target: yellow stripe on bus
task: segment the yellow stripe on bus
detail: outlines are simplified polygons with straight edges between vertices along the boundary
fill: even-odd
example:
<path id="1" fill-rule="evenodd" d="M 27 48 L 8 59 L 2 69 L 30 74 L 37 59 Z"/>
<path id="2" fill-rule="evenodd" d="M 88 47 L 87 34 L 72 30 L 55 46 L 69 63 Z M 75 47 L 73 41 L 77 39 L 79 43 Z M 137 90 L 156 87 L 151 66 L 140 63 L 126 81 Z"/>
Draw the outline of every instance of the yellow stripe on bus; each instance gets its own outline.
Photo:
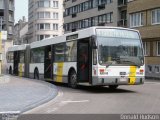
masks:
<path id="1" fill-rule="evenodd" d="M 136 81 L 136 66 L 130 66 L 130 75 L 129 73 L 130 83 L 128 84 L 133 85 L 134 85 Z"/>
<path id="2" fill-rule="evenodd" d="M 23 76 L 22 73 L 22 69 L 23 65 L 21 64 L 19 64 L 19 76 L 22 77 Z"/>
<path id="3" fill-rule="evenodd" d="M 56 82 L 62 82 L 63 69 L 63 67 L 64 63 L 57 63 L 57 73 Z"/>

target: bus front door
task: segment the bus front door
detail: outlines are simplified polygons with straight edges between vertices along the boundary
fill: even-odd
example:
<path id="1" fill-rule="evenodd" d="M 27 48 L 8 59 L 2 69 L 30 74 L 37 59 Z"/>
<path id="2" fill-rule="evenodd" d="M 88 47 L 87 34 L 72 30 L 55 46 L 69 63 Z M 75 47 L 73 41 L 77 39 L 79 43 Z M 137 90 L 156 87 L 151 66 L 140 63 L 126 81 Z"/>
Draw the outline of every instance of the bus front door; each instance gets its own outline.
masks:
<path id="1" fill-rule="evenodd" d="M 51 46 L 46 46 L 45 49 L 45 53 L 44 58 L 45 56 L 44 61 L 44 76 L 45 80 L 52 80 L 52 63 L 51 50 Z"/>
<path id="2" fill-rule="evenodd" d="M 78 40 L 77 55 L 77 80 L 79 83 L 82 82 L 89 82 L 89 41 L 87 40 L 80 40 L 79 42 Z"/>
<path id="3" fill-rule="evenodd" d="M 17 76 L 18 76 L 18 67 L 20 60 L 19 51 L 14 51 L 14 65 L 12 66 L 14 66 L 13 70 L 13 74 Z"/>

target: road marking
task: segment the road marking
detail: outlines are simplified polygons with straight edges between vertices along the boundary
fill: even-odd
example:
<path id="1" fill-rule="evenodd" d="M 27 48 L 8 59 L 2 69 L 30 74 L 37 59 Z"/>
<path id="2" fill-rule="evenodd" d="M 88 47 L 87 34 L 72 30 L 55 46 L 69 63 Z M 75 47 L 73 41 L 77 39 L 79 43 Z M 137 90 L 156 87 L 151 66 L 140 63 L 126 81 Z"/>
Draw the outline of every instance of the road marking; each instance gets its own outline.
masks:
<path id="1" fill-rule="evenodd" d="M 78 103 L 89 102 L 89 100 L 83 100 L 75 101 L 70 100 L 66 101 L 60 101 L 63 103 Z"/>
<path id="2" fill-rule="evenodd" d="M 0 114 L 19 114 L 21 112 L 19 111 L 2 111 L 4 112 L 0 112 Z"/>

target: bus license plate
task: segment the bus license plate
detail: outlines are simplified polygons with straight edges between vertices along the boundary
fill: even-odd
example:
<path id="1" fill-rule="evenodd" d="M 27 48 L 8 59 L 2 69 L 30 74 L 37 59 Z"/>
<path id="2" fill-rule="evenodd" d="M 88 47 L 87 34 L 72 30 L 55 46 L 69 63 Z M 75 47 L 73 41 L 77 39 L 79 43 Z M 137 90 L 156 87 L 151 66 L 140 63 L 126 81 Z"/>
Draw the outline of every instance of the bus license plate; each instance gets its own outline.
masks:
<path id="1" fill-rule="evenodd" d="M 120 78 L 121 83 L 122 82 L 126 82 L 128 80 L 125 78 Z"/>

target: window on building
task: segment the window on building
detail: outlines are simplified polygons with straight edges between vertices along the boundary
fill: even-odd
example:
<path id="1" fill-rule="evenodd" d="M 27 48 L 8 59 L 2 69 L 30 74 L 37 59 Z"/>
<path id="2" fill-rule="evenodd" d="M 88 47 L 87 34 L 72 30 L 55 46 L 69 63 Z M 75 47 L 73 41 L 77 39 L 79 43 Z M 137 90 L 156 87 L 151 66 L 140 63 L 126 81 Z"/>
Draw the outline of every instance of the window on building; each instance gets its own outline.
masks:
<path id="1" fill-rule="evenodd" d="M 144 54 L 146 56 L 150 55 L 149 54 L 149 48 L 148 50 L 149 46 L 149 42 L 143 42 Z"/>
<path id="2" fill-rule="evenodd" d="M 40 35 L 39 38 L 39 40 L 43 40 L 44 39 L 44 35 Z"/>
<path id="3" fill-rule="evenodd" d="M 45 18 L 50 18 L 50 12 L 45 12 Z"/>
<path id="4" fill-rule="evenodd" d="M 108 1 L 106 0 L 98 0 L 98 3 L 99 5 L 104 4 Z"/>
<path id="5" fill-rule="evenodd" d="M 152 21 L 152 24 L 160 24 L 160 9 L 155 9 L 157 10 L 153 10 L 152 13 L 152 19 L 151 17 Z"/>
<path id="6" fill-rule="evenodd" d="M 53 30 L 58 30 L 58 24 L 53 24 Z"/>
<path id="7" fill-rule="evenodd" d="M 40 25 L 39 29 L 42 30 L 44 30 L 44 24 L 42 23 L 43 24 L 38 24 Z"/>
<path id="8" fill-rule="evenodd" d="M 13 27 L 11 26 L 8 27 L 9 31 L 8 30 L 9 34 L 12 34 L 13 32 Z"/>
<path id="9" fill-rule="evenodd" d="M 45 23 L 45 30 L 50 30 L 50 24 L 49 23 Z"/>
<path id="10" fill-rule="evenodd" d="M 50 1 L 44 1 L 44 7 L 50 7 Z"/>
<path id="11" fill-rule="evenodd" d="M 4 1 L 5 0 L 0 0 L 0 9 L 4 9 L 5 8 Z"/>
<path id="12" fill-rule="evenodd" d="M 44 7 L 44 1 L 38 1 L 38 7 Z"/>
<path id="13" fill-rule="evenodd" d="M 9 21 L 13 21 L 13 13 L 9 13 Z"/>
<path id="14" fill-rule="evenodd" d="M 157 44 L 157 55 L 160 56 L 160 41 L 158 41 Z"/>
<path id="15" fill-rule="evenodd" d="M 106 0 L 107 1 L 107 5 L 108 4 L 113 2 L 113 0 Z"/>
<path id="16" fill-rule="evenodd" d="M 50 1 L 38 1 L 38 7 L 50 7 Z"/>
<path id="17" fill-rule="evenodd" d="M 93 8 L 97 6 L 98 4 L 98 0 L 93 0 Z"/>
<path id="18" fill-rule="evenodd" d="M 46 18 L 50 18 L 50 12 L 38 12 L 37 14 L 37 18 L 43 19 Z"/>
<path id="19" fill-rule="evenodd" d="M 58 17 L 59 17 L 57 12 L 54 12 L 53 15 L 53 19 L 58 19 Z"/>
<path id="20" fill-rule="evenodd" d="M 51 36 L 49 35 L 45 35 L 45 38 L 49 38 Z"/>
<path id="21" fill-rule="evenodd" d="M 39 14 L 38 18 L 44 18 L 44 12 L 39 12 Z"/>
<path id="22" fill-rule="evenodd" d="M 59 4 L 58 1 L 53 1 L 53 8 L 58 8 L 59 5 L 57 4 Z"/>
<path id="23" fill-rule="evenodd" d="M 39 23 L 41 24 L 37 24 L 37 30 L 50 30 L 50 24 L 48 23 Z"/>
<path id="24" fill-rule="evenodd" d="M 141 13 L 136 13 L 130 14 L 130 27 L 136 27 L 143 26 L 143 13 L 139 12 Z"/>
<path id="25" fill-rule="evenodd" d="M 88 1 L 84 3 L 84 10 L 88 10 L 89 9 L 89 5 Z"/>

